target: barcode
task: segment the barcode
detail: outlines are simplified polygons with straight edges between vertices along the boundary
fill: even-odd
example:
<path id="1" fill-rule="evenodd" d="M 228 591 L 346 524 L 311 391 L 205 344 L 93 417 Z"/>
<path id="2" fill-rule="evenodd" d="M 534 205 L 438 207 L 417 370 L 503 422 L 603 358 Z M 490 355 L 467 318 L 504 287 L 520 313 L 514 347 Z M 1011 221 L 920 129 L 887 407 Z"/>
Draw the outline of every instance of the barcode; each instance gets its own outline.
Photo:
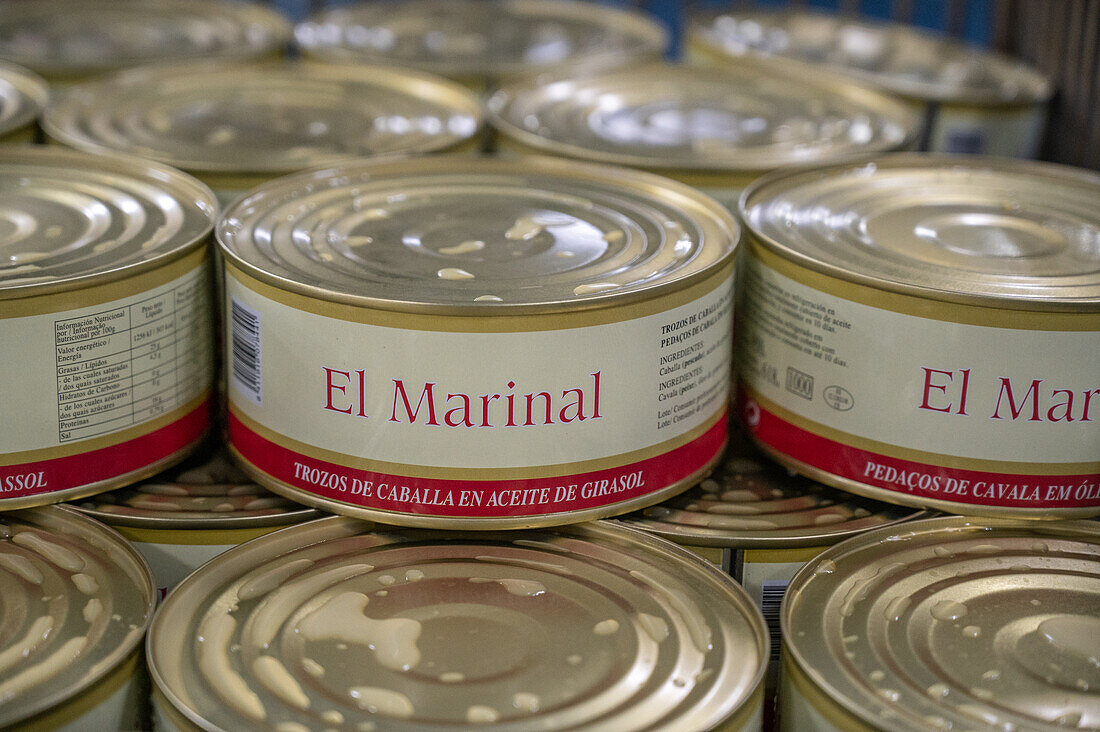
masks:
<path id="1" fill-rule="evenodd" d="M 260 313 L 237 300 L 231 297 L 231 307 L 232 381 L 234 386 L 258 406 L 262 406 L 261 331 Z"/>
<path id="2" fill-rule="evenodd" d="M 771 661 L 775 662 L 779 660 L 781 641 L 780 618 L 781 603 L 789 583 L 785 580 L 764 580 L 761 584 L 761 609 L 768 628 L 771 646 Z"/>

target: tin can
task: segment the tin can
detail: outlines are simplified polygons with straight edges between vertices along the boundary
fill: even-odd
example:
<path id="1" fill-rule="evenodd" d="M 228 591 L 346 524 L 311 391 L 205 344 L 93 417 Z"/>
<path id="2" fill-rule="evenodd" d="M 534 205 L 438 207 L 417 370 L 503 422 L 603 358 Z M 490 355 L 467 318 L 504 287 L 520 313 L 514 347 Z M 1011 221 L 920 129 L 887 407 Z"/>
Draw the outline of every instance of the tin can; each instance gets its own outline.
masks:
<path id="1" fill-rule="evenodd" d="M 308 505 L 386 522 L 437 528 L 513 528 L 588 520 L 648 505 L 691 486 L 712 469 L 726 440 L 733 260 L 739 229 L 727 210 L 686 186 L 647 174 L 544 158 L 506 160 L 417 159 L 352 164 L 280 179 L 239 200 L 224 213 L 216 232 L 226 260 L 230 446 L 259 484 Z"/>
<path id="2" fill-rule="evenodd" d="M 128 153 L 150 158 L 186 171 L 211 186 L 223 204 L 263 182 L 293 172 L 352 158 L 433 152 L 473 147 L 482 118 L 479 100 L 465 88 L 448 81 L 412 71 L 369 66 L 342 66 L 296 63 L 243 63 L 207 62 L 139 68 L 71 87 L 53 100 L 42 122 L 48 137 L 75 148 L 101 154 Z"/>
<path id="3" fill-rule="evenodd" d="M 244 542 L 282 528 L 320 517 L 320 513 L 271 494 L 248 479 L 229 459 L 224 447 L 211 444 L 205 452 L 193 456 L 175 469 L 135 486 L 102 494 L 73 507 L 114 528 L 138 550 L 150 565 L 160 598 L 206 561 Z"/>
<path id="4" fill-rule="evenodd" d="M 502 79 L 559 69 L 577 73 L 658 58 L 668 46 L 668 34 L 656 20 L 640 12 L 572 0 L 413 0 L 389 4 L 366 3 L 323 11 L 294 29 L 297 42 L 306 57 L 327 61 L 367 63 L 411 67 L 461 81 L 477 91 L 485 91 Z"/>
<path id="5" fill-rule="evenodd" d="M 736 439 L 715 473 L 682 495 L 619 520 L 623 523 L 670 540 L 712 562 L 735 577 L 762 611 L 768 626 L 772 645 L 767 687 L 776 687 L 780 643 L 779 610 L 787 587 L 794 575 L 810 560 L 842 540 L 876 529 L 928 516 L 926 512 L 865 499 L 833 489 L 794 474 L 768 460 L 746 442 Z"/>
<path id="6" fill-rule="evenodd" d="M 698 18 L 689 32 L 688 57 L 701 64 L 754 66 L 798 77 L 832 75 L 864 83 L 907 100 L 925 119 L 921 149 L 936 152 L 995 155 L 1030 158 L 1038 156 L 1053 89 L 1050 80 L 1028 65 L 990 50 L 971 46 L 903 24 L 859 21 L 828 14 L 803 11 L 737 11 Z"/>
<path id="7" fill-rule="evenodd" d="M 291 25 L 281 14 L 263 5 L 233 0 L 35 0 L 31 2 L 4 0 L 0 4 L 0 57 L 25 66 L 56 84 L 68 84 L 100 74 L 149 63 L 202 59 L 252 59 L 282 55 L 292 35 Z"/>
<path id="8" fill-rule="evenodd" d="M 857 155 L 910 148 L 915 142 L 920 121 L 905 104 L 879 92 L 853 84 L 819 79 L 795 80 L 740 67 L 704 69 L 659 63 L 580 76 L 541 76 L 508 83 L 490 97 L 488 107 L 492 126 L 498 131 L 497 152 L 537 152 L 643 169 L 696 186 L 734 210 L 743 187 L 770 170 L 812 167 L 839 162 Z"/>
<path id="9" fill-rule="evenodd" d="M 1093 729 L 1100 726 L 1097 659 L 1100 630 L 1100 527 L 1094 522 L 1034 522 L 947 516 L 879 530 L 842 542 L 814 560 L 795 576 L 782 610 L 783 664 L 780 729 L 816 732 L 843 730 L 879 730 L 890 732 L 961 729 L 1036 730 Z"/>
<path id="10" fill-rule="evenodd" d="M 6 344 L 0 364 L 0 391 L 3 414 L 11 427 L 0 433 L 0 510 L 73 499 L 119 487 L 153 474 L 182 459 L 208 428 L 212 372 L 209 251 L 207 244 L 217 205 L 209 188 L 169 167 L 130 157 L 107 158 L 48 148 L 14 146 L 0 152 L 0 229 L 4 238 L 0 272 L 0 343 Z"/>
<path id="11" fill-rule="evenodd" d="M 148 718 L 148 683 L 143 663 L 142 642 L 153 615 L 155 601 L 149 569 L 140 556 L 114 531 L 66 507 L 50 506 L 0 514 L 0 584 L 4 595 L 0 607 L 0 627 L 5 628 L 0 644 L 0 726 L 13 732 L 48 729 L 63 732 L 142 728 Z"/>
<path id="12" fill-rule="evenodd" d="M 902 155 L 759 181 L 742 198 L 742 215 L 749 230 L 739 353 L 743 421 L 756 442 L 785 465 L 831 485 L 882 500 L 954 512 L 1037 518 L 1087 517 L 1100 512 L 1100 372 L 1093 366 L 1100 347 L 1100 252 L 1098 248 L 1100 176 L 1055 165 L 980 158 Z"/>
<path id="13" fill-rule="evenodd" d="M 341 724 L 349 728 L 457 730 L 483 725 L 504 729 L 580 730 L 720 729 L 729 731 L 760 730 L 761 688 L 768 642 L 760 613 L 732 579 L 670 543 L 635 530 L 600 522 L 519 533 L 443 532 L 392 528 L 345 517 L 329 517 L 269 535 L 227 552 L 192 575 L 162 605 L 149 634 L 148 657 L 156 688 L 155 713 L 159 729 L 295 729 Z"/>
<path id="14" fill-rule="evenodd" d="M 35 123 L 45 107 L 49 96 L 49 89 L 45 81 L 30 71 L 9 63 L 0 62 L 0 143 L 33 142 L 35 135 Z"/>

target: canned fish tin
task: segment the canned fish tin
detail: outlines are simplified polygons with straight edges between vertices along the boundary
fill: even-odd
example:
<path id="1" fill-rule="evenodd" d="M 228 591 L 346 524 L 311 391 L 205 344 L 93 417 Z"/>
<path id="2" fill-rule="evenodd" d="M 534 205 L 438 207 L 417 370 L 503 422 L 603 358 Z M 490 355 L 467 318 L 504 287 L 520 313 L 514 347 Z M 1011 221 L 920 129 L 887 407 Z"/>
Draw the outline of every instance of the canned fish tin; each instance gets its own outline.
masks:
<path id="1" fill-rule="evenodd" d="M 1053 518 L 1084 517 L 1100 513 L 1100 371 L 1093 367 L 1100 348 L 1100 223 L 1095 204 L 1100 196 L 1100 176 L 1049 164 L 940 156 L 900 155 L 867 162 L 762 180 L 742 198 L 742 214 L 749 231 L 739 367 L 743 419 L 756 442 L 784 464 L 831 485 L 882 500 L 962 513 Z"/>
<path id="2" fill-rule="evenodd" d="M 0 5 L 0 58 L 11 60 L 38 73 L 53 82 L 69 83 L 107 72 L 148 63 L 201 59 L 247 59 L 281 55 L 291 36 L 291 25 L 278 13 L 262 5 L 230 0 L 33 0 L 1 0 Z"/>
<path id="3" fill-rule="evenodd" d="M 81 150 L 103 154 L 123 152 L 151 158 L 189 172 L 210 185 L 224 202 L 265 181 L 289 173 L 349 158 L 432 152 L 472 145 L 482 119 L 478 98 L 460 85 L 417 72 L 378 67 L 307 64 L 248 64 L 215 62 L 140 68 L 72 87 L 52 101 L 42 124 L 51 138 Z"/>
<path id="4" fill-rule="evenodd" d="M 26 142 L 33 141 L 35 132 L 35 123 L 45 106 L 49 95 L 49 89 L 44 80 L 31 72 L 16 65 L 0 62 L 0 142 Z"/>
<path id="5" fill-rule="evenodd" d="M 191 575 L 162 605 L 149 635 L 148 657 L 156 688 L 155 713 L 159 729 L 297 729 L 333 725 L 376 730 L 461 729 L 484 725 L 497 729 L 588 730 L 759 730 L 762 675 L 768 644 L 759 612 L 732 580 L 674 545 L 638 531 L 600 522 L 520 533 L 448 532 L 396 529 L 344 517 L 331 517 L 272 534 L 232 550 Z"/>
<path id="6" fill-rule="evenodd" d="M 295 28 L 296 40 L 306 56 L 327 61 L 360 62 L 411 67 L 456 79 L 480 90 L 504 78 L 544 72 L 552 69 L 587 70 L 612 67 L 661 56 L 668 44 L 668 35 L 659 23 L 642 13 L 572 0 L 415 0 L 389 4 L 367 3 L 327 10 Z"/>
<path id="7" fill-rule="evenodd" d="M 149 570 L 139 555 L 112 530 L 67 508 L 50 506 L 0 514 L 0 584 L 3 588 L 3 600 L 0 604 L 0 627 L 5 628 L 0 643 L 0 727 L 15 732 L 46 729 L 61 731 L 141 729 L 147 715 L 148 688 L 141 657 L 142 641 L 153 615 L 154 597 Z"/>
<path id="8" fill-rule="evenodd" d="M 13 146 L 0 152 L 0 338 L 5 345 L 0 361 L 0 391 L 3 413 L 13 427 L 0 432 L 0 510 L 73 499 L 115 488 L 151 475 L 182 458 L 207 430 L 212 367 L 208 247 L 217 202 L 207 187 L 170 168 L 131 157 L 106 158 L 48 148 Z"/>
<path id="9" fill-rule="evenodd" d="M 279 529 L 320 517 L 321 513 L 271 494 L 251 481 L 232 463 L 222 449 L 194 456 L 179 467 L 136 486 L 98 495 L 73 507 L 115 529 L 141 553 L 151 567 L 160 598 L 204 562 L 239 544 Z"/>
<path id="10" fill-rule="evenodd" d="M 1100 726 L 1100 708 L 1097 640 L 1100 636 L 1100 529 L 1095 522 L 1042 523 L 948 517 L 905 524 L 905 532 L 884 528 L 837 545 L 806 566 L 792 582 L 782 613 L 784 663 L 781 696 L 781 729 L 816 732 L 839 730 L 885 730 L 889 732 L 960 729 L 1035 730 L 1094 729 Z"/>
<path id="11" fill-rule="evenodd" d="M 310 505 L 381 521 L 438 528 L 512 528 L 587 520 L 652 504 L 697 482 L 715 464 L 726 441 L 733 261 L 738 225 L 720 205 L 682 184 L 647 174 L 544 158 L 505 161 L 422 158 L 348 165 L 279 179 L 238 200 L 223 216 L 216 231 L 226 259 L 230 443 L 248 473 L 265 487 Z"/>
<path id="12" fill-rule="evenodd" d="M 690 32 L 687 55 L 703 63 L 754 65 L 800 77 L 828 73 L 865 83 L 907 100 L 926 117 L 922 149 L 940 152 L 1036 157 L 1046 122 L 1047 105 L 1054 91 L 1049 79 L 1023 63 L 991 51 L 967 45 L 905 25 L 858 21 L 833 15 L 802 11 L 796 12 L 738 11 L 699 19 Z"/>
<path id="13" fill-rule="evenodd" d="M 488 101 L 492 125 L 502 134 L 497 146 L 504 151 L 528 150 L 645 169 L 697 186 L 735 210 L 742 188 L 769 170 L 807 167 L 838 162 L 860 154 L 898 150 L 914 143 L 919 121 L 904 104 L 878 92 L 851 84 L 814 80 L 793 80 L 744 68 L 702 69 L 658 63 L 578 77 L 534 78 L 507 84 Z"/>
<path id="14" fill-rule="evenodd" d="M 678 497 L 620 519 L 624 523 L 672 541 L 708 559 L 733 575 L 763 612 L 771 635 L 773 654 L 768 686 L 774 686 L 779 654 L 779 608 L 789 582 L 805 563 L 839 541 L 876 529 L 927 516 L 926 512 L 874 501 L 838 491 L 790 473 L 767 460 L 746 444 L 735 444 L 712 476 Z"/>

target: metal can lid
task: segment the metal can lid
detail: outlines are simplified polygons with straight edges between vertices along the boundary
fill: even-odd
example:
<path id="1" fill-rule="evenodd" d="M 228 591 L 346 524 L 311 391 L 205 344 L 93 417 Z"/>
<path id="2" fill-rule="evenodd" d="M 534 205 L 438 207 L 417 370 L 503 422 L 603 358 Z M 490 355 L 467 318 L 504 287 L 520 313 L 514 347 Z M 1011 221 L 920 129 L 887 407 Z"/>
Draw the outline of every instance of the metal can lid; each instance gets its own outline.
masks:
<path id="1" fill-rule="evenodd" d="M 692 38 L 707 48 L 738 59 L 751 58 L 778 65 L 796 73 L 838 73 L 902 96 L 921 100 L 974 105 L 988 105 L 1040 103 L 1049 99 L 1054 91 L 1049 80 L 1032 67 L 1006 56 L 899 23 L 872 22 L 807 11 L 740 11 L 700 17 L 693 23 Z"/>
<path id="2" fill-rule="evenodd" d="M 366 3 L 324 11 L 295 29 L 296 41 L 310 55 L 333 60 L 368 61 L 409 66 L 455 78 L 493 79 L 545 71 L 554 68 L 607 68 L 638 58 L 659 56 L 669 43 L 667 33 L 659 23 L 642 13 L 571 0 L 412 0 L 400 3 Z"/>
<path id="3" fill-rule="evenodd" d="M 707 276 L 730 260 L 740 231 L 732 217 L 719 204 L 687 186 L 649 174 L 549 158 L 485 159 L 429 158 L 359 162 L 282 178 L 257 188 L 231 206 L 218 222 L 217 237 L 229 261 L 262 280 L 318 298 L 386 309 L 465 314 L 563 310 L 649 298 L 657 291 L 678 289 Z"/>
<path id="4" fill-rule="evenodd" d="M 120 665 L 138 649 L 153 616 L 155 600 L 151 575 L 146 563 L 120 535 L 101 524 L 65 507 L 51 506 L 0 513 L 0 586 L 3 590 L 0 612 L 0 726 L 7 727 L 71 700 Z"/>
<path id="5" fill-rule="evenodd" d="M 30 125 L 39 117 L 46 105 L 49 95 L 49 88 L 45 81 L 30 71 L 13 64 L 0 62 L 0 137 Z"/>
<path id="6" fill-rule="evenodd" d="M 138 68 L 67 89 L 51 102 L 42 123 L 49 136 L 72 147 L 95 153 L 125 152 L 151 158 L 196 174 L 213 172 L 282 174 L 350 158 L 437 151 L 473 138 L 481 124 L 480 102 L 471 91 L 452 82 L 411 71 L 378 67 L 307 64 L 255 64 L 214 62 Z"/>
<path id="7" fill-rule="evenodd" d="M 173 469 L 137 485 L 94 496 L 73 505 L 81 512 L 109 525 L 157 529 L 227 529 L 286 525 L 320 517 L 321 513 L 269 492 L 251 481 L 229 458 L 223 446 L 216 450 L 203 452 Z"/>
<path id="8" fill-rule="evenodd" d="M 743 549 L 817 547 L 829 545 L 863 532 L 928 516 L 925 511 L 870 500 L 827 487 L 810 479 L 798 476 L 773 463 L 753 448 L 735 440 L 722 462 L 710 477 L 680 496 L 619 519 L 627 524 L 684 545 Z"/>
<path id="9" fill-rule="evenodd" d="M 161 607 L 149 635 L 149 666 L 158 687 L 182 715 L 202 729 L 269 729 L 275 726 L 376 723 L 378 729 L 466 729 L 472 724 L 493 724 L 496 729 L 704 729 L 745 712 L 761 681 L 769 649 L 763 619 L 745 592 L 727 576 L 672 544 L 632 529 L 600 522 L 526 532 L 436 532 L 392 528 L 339 516 L 281 530 L 228 551 L 187 578 Z"/>
<path id="10" fill-rule="evenodd" d="M 198 181 L 167 166 L 128 156 L 102 157 L 53 147 L 11 146 L 0 151 L 0 300 L 81 286 L 91 280 L 104 281 L 159 266 L 203 243 L 213 227 L 218 205 L 212 191 Z"/>
<path id="11" fill-rule="evenodd" d="M 974 302 L 1032 310 L 1061 309 L 1096 311 L 1100 306 L 1100 177 L 1087 171 L 1052 164 L 992 158 L 937 155 L 897 154 L 859 163 L 765 177 L 745 191 L 741 200 L 742 219 L 758 243 L 799 264 L 849 281 L 938 300 Z"/>
<path id="12" fill-rule="evenodd" d="M 546 152 L 654 170 L 673 169 L 742 173 L 836 162 L 859 154 L 897 150 L 908 144 L 916 133 L 919 121 L 904 103 L 858 85 L 817 80 L 790 80 L 744 68 L 704 69 L 657 63 L 582 76 L 527 79 L 510 83 L 496 92 L 488 102 L 491 121 L 506 136 Z"/>
<path id="13" fill-rule="evenodd" d="M 291 25 L 281 14 L 262 5 L 234 0 L 36 0 L 32 2 L 1 0 L 0 11 L 0 58 L 10 59 L 48 77 L 82 77 L 146 63 L 194 58 L 256 58 L 280 52 L 291 38 Z"/>
<path id="14" fill-rule="evenodd" d="M 1100 727 L 1100 613 L 1100 527 L 1094 522 L 1029 522 L 946 516 L 875 531 L 834 546 L 806 565 L 789 585 L 781 616 L 784 646 L 798 670 L 846 712 L 876 728 L 893 732 L 939 729 L 1057 730 Z"/>

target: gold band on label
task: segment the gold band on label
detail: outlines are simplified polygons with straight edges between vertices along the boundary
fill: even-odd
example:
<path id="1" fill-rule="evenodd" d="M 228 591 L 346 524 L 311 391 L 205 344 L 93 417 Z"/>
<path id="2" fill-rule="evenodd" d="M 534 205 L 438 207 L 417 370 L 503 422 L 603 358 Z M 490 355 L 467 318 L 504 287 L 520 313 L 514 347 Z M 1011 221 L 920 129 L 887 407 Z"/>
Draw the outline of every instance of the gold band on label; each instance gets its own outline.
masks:
<path id="1" fill-rule="evenodd" d="M 789 652 L 785 645 L 782 652 L 782 681 L 781 696 L 797 692 L 805 703 L 816 711 L 830 724 L 841 732 L 879 732 L 877 728 L 871 727 L 848 713 L 816 686 L 806 674 L 792 660 Z"/>
<path id="2" fill-rule="evenodd" d="M 249 528 L 219 529 L 151 529 L 117 525 L 111 526 L 131 542 L 150 544 L 196 546 L 234 546 L 295 524 L 288 524 Z"/>
<path id="3" fill-rule="evenodd" d="M 805 563 L 814 558 L 829 547 L 804 547 L 800 548 L 764 549 L 744 549 L 743 560 L 745 564 Z"/>
<path id="4" fill-rule="evenodd" d="M 887 457 L 939 467 L 980 472 L 1026 475 L 1076 475 L 1100 472 L 1100 462 L 1070 462 L 1050 463 L 1005 461 L 953 456 L 907 448 L 862 437 L 825 426 L 789 410 L 762 396 L 750 386 L 742 382 L 741 389 L 746 397 L 759 403 L 763 409 L 804 430 L 841 444 Z"/>
<path id="5" fill-rule="evenodd" d="M 697 284 L 663 294 L 656 293 L 650 298 L 623 304 L 561 312 L 521 315 L 463 316 L 439 314 L 425 314 L 340 303 L 324 298 L 324 293 L 311 297 L 269 285 L 244 272 L 227 259 L 226 276 L 246 288 L 265 298 L 297 310 L 344 321 L 409 330 L 464 333 L 527 332 L 569 329 L 623 322 L 665 312 L 697 300 L 718 289 L 732 283 L 733 259 Z"/>
<path id="6" fill-rule="evenodd" d="M 135 275 L 116 280 L 112 271 L 92 279 L 112 279 L 106 283 L 27 297 L 10 296 L 5 299 L 3 290 L 0 290 L 0 320 L 76 310 L 99 305 L 145 293 L 180 277 L 201 266 L 209 266 L 209 248 L 205 242 L 179 259 L 152 270 L 147 270 Z M 65 287 L 66 281 L 63 277 L 58 283 L 58 287 Z"/>
<path id="7" fill-rule="evenodd" d="M 907 294 L 889 289 L 890 283 L 874 286 L 832 276 L 796 263 L 769 248 L 767 244 L 746 228 L 746 252 L 760 264 L 800 284 L 822 293 L 867 306 L 911 316 L 959 324 L 1019 330 L 1096 333 L 1100 330 L 1100 310 L 1085 311 L 1083 304 L 1077 312 L 1069 311 L 1059 312 L 1029 308 L 1029 303 L 1005 299 L 1003 306 L 978 305 L 980 301 L 988 302 L 991 298 L 974 295 L 969 303 L 943 300 Z"/>
<path id="8" fill-rule="evenodd" d="M 139 665 L 143 666 L 143 644 L 130 657 L 89 688 L 83 690 L 71 697 L 71 701 L 63 702 L 52 708 L 23 722 L 4 728 L 5 732 L 56 732 L 59 728 L 80 722 L 80 718 L 108 700 L 114 694 L 136 678 Z M 124 700 L 139 704 L 143 695 L 137 689 Z M 127 717 L 137 719 L 141 716 L 136 712 L 120 714 L 124 722 Z M 87 726 L 91 722 L 85 721 L 82 726 Z"/>

